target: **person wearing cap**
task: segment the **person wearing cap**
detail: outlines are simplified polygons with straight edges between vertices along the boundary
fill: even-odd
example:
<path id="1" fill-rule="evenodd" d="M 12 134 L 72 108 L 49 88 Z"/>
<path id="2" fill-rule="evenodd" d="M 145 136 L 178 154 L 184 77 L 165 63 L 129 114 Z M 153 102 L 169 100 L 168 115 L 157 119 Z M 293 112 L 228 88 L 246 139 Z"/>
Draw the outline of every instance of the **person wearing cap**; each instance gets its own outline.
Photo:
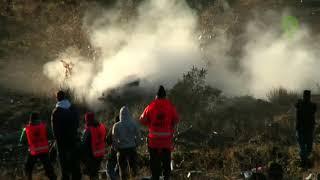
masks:
<path id="1" fill-rule="evenodd" d="M 48 130 L 46 124 L 40 120 L 40 115 L 36 112 L 32 112 L 30 115 L 29 122 L 23 130 L 20 139 L 20 144 L 22 144 L 26 142 L 27 141 L 29 147 L 29 151 L 26 162 L 25 166 L 25 170 L 27 175 L 27 180 L 32 180 L 32 173 L 35 163 L 39 160 L 41 161 L 45 170 L 46 176 L 51 180 L 56 180 L 57 178 L 52 165 L 49 158 L 49 151 Z"/>
<path id="2" fill-rule="evenodd" d="M 87 112 L 85 115 L 85 128 L 83 132 L 81 143 L 81 145 L 82 155 L 86 171 L 90 177 L 90 179 L 98 179 L 98 172 L 100 168 L 100 165 L 105 154 L 106 140 L 107 130 L 105 126 L 101 123 L 100 123 L 95 119 L 94 114 L 93 112 Z"/>
<path id="3" fill-rule="evenodd" d="M 62 91 L 58 91 L 56 95 L 57 102 L 52 112 L 51 117 L 51 124 L 54 136 L 57 146 L 59 156 L 59 160 L 62 174 L 62 179 L 66 180 L 70 179 L 77 180 L 81 179 L 80 164 L 79 150 L 80 138 L 78 135 L 79 121 L 79 117 L 78 113 L 76 109 L 70 102 L 66 97 L 66 94 Z"/>
<path id="4" fill-rule="evenodd" d="M 116 180 L 119 174 L 119 170 L 117 166 L 117 151 L 113 145 L 112 144 L 112 131 L 109 131 L 107 136 L 107 140 L 106 141 L 108 146 L 111 146 L 110 153 L 108 154 L 107 165 L 107 174 L 111 180 Z M 114 118 L 114 124 L 120 121 L 120 119 L 118 115 Z M 113 126 L 110 128 L 113 129 Z"/>
<path id="5" fill-rule="evenodd" d="M 171 169 L 170 165 L 171 161 L 171 153 L 173 150 L 173 136 L 175 129 L 175 127 L 179 121 L 179 118 L 175 106 L 166 97 L 166 92 L 163 86 L 160 86 L 156 97 L 144 110 L 140 117 L 140 121 L 143 125 L 147 126 L 149 130 L 148 139 L 148 146 L 150 157 L 150 165 L 152 176 L 152 180 L 159 180 L 159 179 L 163 172 L 164 180 L 170 179 Z"/>
<path id="6" fill-rule="evenodd" d="M 305 166 L 312 151 L 313 141 L 313 135 L 315 127 L 315 115 L 317 108 L 315 103 L 311 102 L 311 91 L 309 90 L 304 90 L 303 95 L 303 100 L 299 99 L 297 103 L 295 104 L 296 110 L 296 128 L 298 141 L 300 148 L 300 155 L 302 166 Z"/>
<path id="7" fill-rule="evenodd" d="M 128 164 L 131 171 L 131 176 L 135 176 L 137 172 L 137 154 L 136 149 L 140 142 L 141 141 L 140 137 L 140 133 L 139 129 L 138 124 L 133 121 L 129 111 L 127 107 L 123 106 L 120 110 L 119 118 L 119 122 L 115 123 L 112 130 L 112 146 L 116 149 L 118 153 L 117 158 L 119 166 L 120 179 L 123 180 L 129 179 L 128 168 Z"/>

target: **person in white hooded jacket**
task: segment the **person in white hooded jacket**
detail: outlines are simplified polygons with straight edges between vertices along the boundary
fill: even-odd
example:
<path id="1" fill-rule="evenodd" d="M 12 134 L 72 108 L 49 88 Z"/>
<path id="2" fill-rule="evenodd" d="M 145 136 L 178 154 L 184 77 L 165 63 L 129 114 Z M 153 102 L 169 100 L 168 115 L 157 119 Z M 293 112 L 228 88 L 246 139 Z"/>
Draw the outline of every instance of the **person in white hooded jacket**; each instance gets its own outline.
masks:
<path id="1" fill-rule="evenodd" d="M 138 124 L 133 121 L 131 117 L 130 113 L 127 107 L 123 106 L 120 111 L 119 117 L 120 121 L 114 124 L 112 131 L 112 143 L 114 147 L 118 152 L 118 161 L 120 173 L 120 179 L 124 180 L 129 178 L 128 177 L 128 173 L 127 171 L 128 163 L 132 173 L 132 176 L 135 176 L 137 172 L 137 168 L 136 164 L 137 156 L 136 148 L 140 143 L 141 139 L 140 138 L 140 133 L 139 129 Z"/>

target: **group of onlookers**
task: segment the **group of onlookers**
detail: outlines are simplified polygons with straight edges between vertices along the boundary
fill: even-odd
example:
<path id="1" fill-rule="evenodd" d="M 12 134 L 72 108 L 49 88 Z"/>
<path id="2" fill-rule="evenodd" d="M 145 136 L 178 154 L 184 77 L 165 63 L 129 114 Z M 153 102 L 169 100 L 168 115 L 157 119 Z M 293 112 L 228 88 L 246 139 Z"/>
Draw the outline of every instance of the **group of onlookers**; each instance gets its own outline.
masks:
<path id="1" fill-rule="evenodd" d="M 78 136 L 79 120 L 79 114 L 76 109 L 69 101 L 63 91 L 59 91 L 56 96 L 57 102 L 51 116 L 51 128 L 47 129 L 45 122 L 41 121 L 39 113 L 35 112 L 31 113 L 28 125 L 24 128 L 20 141 L 27 139 L 29 147 L 29 152 L 25 166 L 26 173 L 29 179 L 32 179 L 32 171 L 35 164 L 38 159 L 43 163 L 46 174 L 50 180 L 56 180 L 57 176 L 50 161 L 49 154 L 50 147 L 48 139 L 51 129 L 57 146 L 60 167 L 63 180 L 73 179 L 80 180 L 82 175 L 80 165 L 81 160 L 84 165 L 84 173 L 89 175 L 91 179 L 97 178 L 101 163 L 106 153 L 106 144 L 111 146 L 108 156 L 107 172 L 111 179 L 119 178 L 123 180 L 136 176 L 138 171 L 137 160 L 137 148 L 142 142 L 138 123 L 131 116 L 128 107 L 124 106 L 120 109 L 120 113 L 115 119 L 113 126 L 108 130 L 103 123 L 97 121 L 93 112 L 87 112 L 85 115 L 85 126 L 81 140 Z M 166 97 L 166 92 L 163 86 L 160 86 L 156 97 L 144 110 L 139 119 L 140 124 L 148 127 L 148 147 L 150 158 L 150 167 L 153 180 L 159 180 L 161 175 L 166 180 L 170 179 L 171 169 L 170 165 L 171 161 L 171 153 L 174 148 L 173 143 L 173 136 L 175 131 L 175 127 L 179 121 L 178 115 L 174 106 Z M 313 135 L 315 127 L 315 122 L 316 104 L 311 101 L 311 91 L 305 90 L 303 94 L 303 98 L 296 103 L 296 126 L 297 136 L 300 147 L 301 166 L 305 167 L 309 163 L 308 159 L 312 151 L 313 139 Z"/>
<path id="2" fill-rule="evenodd" d="M 111 179 L 115 179 L 119 178 L 123 180 L 136 176 L 138 171 L 137 158 L 137 147 L 143 143 L 140 133 L 139 123 L 149 128 L 148 141 L 148 145 L 150 156 L 150 167 L 152 175 L 152 179 L 158 180 L 162 174 L 165 180 L 170 179 L 170 172 L 171 152 L 173 149 L 173 137 L 175 126 L 179 121 L 178 115 L 174 106 L 166 97 L 166 92 L 163 86 L 160 86 L 156 98 L 147 106 L 142 114 L 138 123 L 134 121 L 127 106 L 122 107 L 119 114 L 115 119 L 113 126 L 109 129 L 102 123 L 96 120 L 94 112 L 87 112 L 85 115 L 85 127 L 83 131 L 81 139 L 78 135 L 79 123 L 79 114 L 77 110 L 66 97 L 66 95 L 63 91 L 59 91 L 56 95 L 57 102 L 51 116 L 51 124 L 50 128 L 41 120 L 39 112 L 32 112 L 28 124 L 23 130 L 20 142 L 27 140 L 29 147 L 29 152 L 25 168 L 28 179 L 32 179 L 32 171 L 37 159 L 40 159 L 44 166 L 47 177 L 51 180 L 57 179 L 57 176 L 51 163 L 49 155 L 51 147 L 48 140 L 52 130 L 53 137 L 57 148 L 62 179 L 66 180 L 70 179 L 77 180 L 81 179 L 83 173 L 89 175 L 91 179 L 96 179 L 103 159 L 106 153 L 106 145 L 111 146 L 107 156 L 107 173 Z M 81 171 L 80 162 L 83 162 L 83 172 Z"/>

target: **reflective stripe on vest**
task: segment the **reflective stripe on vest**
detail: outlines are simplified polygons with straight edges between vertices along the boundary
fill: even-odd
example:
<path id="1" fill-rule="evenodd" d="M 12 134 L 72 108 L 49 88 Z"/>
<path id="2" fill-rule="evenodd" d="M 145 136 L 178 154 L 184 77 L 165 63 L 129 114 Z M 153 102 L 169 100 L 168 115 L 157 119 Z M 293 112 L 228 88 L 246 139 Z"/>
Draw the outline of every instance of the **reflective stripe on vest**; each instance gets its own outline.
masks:
<path id="1" fill-rule="evenodd" d="M 158 136 L 170 136 L 173 134 L 170 132 L 161 132 L 153 131 L 149 131 L 149 135 L 153 136 L 151 135 Z"/>
<path id="2" fill-rule="evenodd" d="M 46 125 L 43 123 L 39 123 L 41 124 L 35 125 L 30 124 L 26 126 L 26 133 L 28 141 L 30 154 L 35 156 L 41 154 L 50 152 L 49 151 L 49 144 L 47 136 L 47 132 Z"/>
<path id="3" fill-rule="evenodd" d="M 31 152 L 32 151 L 40 151 L 44 150 L 49 149 L 49 148 L 48 144 L 47 146 L 36 147 L 36 148 L 31 147 L 29 148 Z"/>
<path id="4" fill-rule="evenodd" d="M 92 153 L 95 155 L 95 156 L 100 154 L 103 153 L 104 154 L 105 153 L 105 149 L 100 149 L 102 150 L 97 150 Z"/>

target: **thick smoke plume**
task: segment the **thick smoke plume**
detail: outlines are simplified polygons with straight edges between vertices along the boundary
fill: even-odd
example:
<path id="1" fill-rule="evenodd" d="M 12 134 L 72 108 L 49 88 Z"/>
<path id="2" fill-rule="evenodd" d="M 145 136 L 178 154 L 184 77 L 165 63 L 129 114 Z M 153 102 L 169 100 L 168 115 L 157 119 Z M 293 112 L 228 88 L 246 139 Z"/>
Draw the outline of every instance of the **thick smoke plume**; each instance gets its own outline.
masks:
<path id="1" fill-rule="evenodd" d="M 284 30 L 282 26 L 282 17 L 288 16 L 287 12 L 283 13 L 269 11 L 262 15 L 260 14 L 250 20 L 246 27 L 245 33 L 231 38 L 224 36 L 218 36 L 209 46 L 208 50 L 215 53 L 210 53 L 212 64 L 209 68 L 209 81 L 224 90 L 227 94 L 234 95 L 253 95 L 259 98 L 265 98 L 267 93 L 272 89 L 282 87 L 292 91 L 301 91 L 304 89 L 312 89 L 318 91 L 317 82 L 320 72 L 316 69 L 320 65 L 318 48 L 319 44 L 316 36 L 312 36 L 303 22 L 300 22 L 300 27 L 289 36 Z M 241 53 L 234 55 L 229 55 L 235 42 L 241 49 Z"/>
<path id="2" fill-rule="evenodd" d="M 163 0 L 161 1 L 148 1 L 139 7 L 137 18 L 125 24 L 118 21 L 120 14 L 117 10 L 107 13 L 93 21 L 89 15 L 85 19 L 85 27 L 90 33 L 91 42 L 94 47 L 100 50 L 101 54 L 100 58 L 94 62 L 85 59 L 75 52 L 63 52 L 58 59 L 45 65 L 44 70 L 45 74 L 58 84 L 65 82 L 80 95 L 86 92 L 89 102 L 94 101 L 106 91 L 131 80 L 140 79 L 142 87 L 151 87 L 160 83 L 170 87 L 176 82 L 178 77 L 184 72 L 188 71 L 193 65 L 200 64 L 200 53 L 197 40 L 194 35 L 195 29 L 197 24 L 197 20 L 188 7 L 186 3 L 182 1 Z M 64 70 L 59 60 L 65 59 L 74 64 L 73 71 L 69 79 L 64 80 Z"/>
<path id="3" fill-rule="evenodd" d="M 91 43 L 100 53 L 100 57 L 94 61 L 82 57 L 79 52 L 72 48 L 62 52 L 60 57 L 44 66 L 44 73 L 58 85 L 65 84 L 74 89 L 78 96 L 86 95 L 88 103 L 94 103 L 104 92 L 136 79 L 141 80 L 141 86 L 147 88 L 153 88 L 161 84 L 170 87 L 186 72 L 193 66 L 206 67 L 208 71 L 208 84 L 221 89 L 228 95 L 251 95 L 264 98 L 267 92 L 272 88 L 283 87 L 293 90 L 300 90 L 306 88 L 314 88 L 320 73 L 317 68 L 320 64 L 316 58 L 318 54 L 315 48 L 317 46 L 310 37 L 310 33 L 303 26 L 290 38 L 286 37 L 281 28 L 281 18 L 284 14 L 273 12 L 266 13 L 265 19 L 257 18 L 250 20 L 244 33 L 236 36 L 228 35 L 226 31 L 218 32 L 212 36 L 212 40 L 207 44 L 205 48 L 201 48 L 197 30 L 198 20 L 197 14 L 192 11 L 184 1 L 164 0 L 146 1 L 139 7 L 137 17 L 130 20 L 126 23 L 119 22 L 120 10 L 109 11 L 97 18 L 89 14 L 84 19 L 84 29 L 89 32 Z M 65 70 L 60 62 L 61 58 L 74 64 L 70 77 L 65 79 Z M 236 43 L 241 52 L 236 55 L 230 53 Z M 232 8 L 227 11 L 232 12 Z"/>

